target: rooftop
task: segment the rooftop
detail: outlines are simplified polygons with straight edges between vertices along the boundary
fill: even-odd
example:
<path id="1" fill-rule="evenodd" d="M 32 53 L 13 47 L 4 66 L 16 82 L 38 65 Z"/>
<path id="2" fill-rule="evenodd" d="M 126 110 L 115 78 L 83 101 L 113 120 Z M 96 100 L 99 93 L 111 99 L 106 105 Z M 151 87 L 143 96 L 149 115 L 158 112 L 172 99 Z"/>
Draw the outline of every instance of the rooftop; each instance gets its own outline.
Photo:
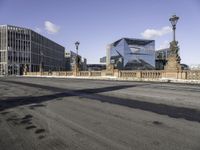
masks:
<path id="1" fill-rule="evenodd" d="M 111 44 L 114 46 L 116 46 L 120 41 L 124 39 L 127 43 L 129 45 L 146 45 L 152 42 L 154 42 L 154 40 L 147 40 L 143 39 L 129 38 L 122 38 L 118 40 Z"/>

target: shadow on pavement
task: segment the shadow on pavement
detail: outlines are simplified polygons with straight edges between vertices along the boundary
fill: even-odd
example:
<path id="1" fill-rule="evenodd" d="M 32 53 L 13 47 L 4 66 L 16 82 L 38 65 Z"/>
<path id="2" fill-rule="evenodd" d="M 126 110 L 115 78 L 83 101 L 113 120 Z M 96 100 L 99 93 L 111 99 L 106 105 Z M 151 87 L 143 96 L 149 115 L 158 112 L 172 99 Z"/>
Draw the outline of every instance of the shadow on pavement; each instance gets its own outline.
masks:
<path id="1" fill-rule="evenodd" d="M 93 89 L 95 88 L 90 89 L 78 90 L 71 90 L 64 88 L 49 86 L 37 84 L 29 83 L 15 81 L 11 81 L 7 80 L 3 81 L 1 80 L 0 82 L 10 83 L 26 86 L 35 88 L 39 88 L 55 92 L 67 92 L 65 91 L 74 92 L 85 92 L 94 93 L 107 92 L 117 90 L 133 87 L 144 86 L 148 85 L 149 84 L 145 84 L 139 85 L 141 84 L 131 85 L 122 85 L 114 86 L 99 88 Z"/>
<path id="2" fill-rule="evenodd" d="M 150 102 L 140 101 L 142 100 L 126 99 L 121 98 L 106 96 L 102 95 L 98 95 L 95 99 L 100 100 L 98 101 L 105 102 L 115 104 L 132 108 L 144 110 L 163 115 L 166 115 L 173 118 L 182 118 L 191 121 L 195 121 L 200 122 L 200 111 L 195 109 L 183 107 L 173 106 L 165 104 L 159 104 Z"/>
<path id="3" fill-rule="evenodd" d="M 87 93 L 89 94 L 105 92 L 118 90 L 133 87 L 140 86 L 142 85 L 123 85 L 106 87 L 93 89 L 76 90 L 72 90 L 61 88 L 48 86 L 35 84 L 29 83 L 25 83 L 14 81 L 2 81 L 5 82 L 12 83 L 32 87 L 39 88 L 52 91 L 54 92 L 56 91 L 57 93 L 47 95 L 37 96 L 26 96 L 10 97 L 2 99 L 0 99 L 0 111 L 2 111 L 6 109 L 13 108 L 18 106 L 34 104 L 30 106 L 29 105 L 30 109 L 33 109 L 37 107 L 44 107 L 45 105 L 40 103 L 53 100 L 63 100 L 60 98 L 71 96 L 79 96 L 85 94 L 83 93 Z"/>
<path id="4" fill-rule="evenodd" d="M 131 85 L 133 86 L 127 85 L 129 86 L 126 85 L 122 86 L 116 86 L 100 88 L 95 89 L 77 90 L 65 90 L 65 92 L 62 92 L 54 94 L 32 97 L 28 96 L 22 97 L 7 98 L 6 100 L 0 100 L 0 111 L 6 110 L 6 109 L 24 105 L 34 104 L 39 106 L 43 106 L 40 103 L 53 100 L 59 100 L 56 98 L 62 98 L 70 96 L 79 96 L 87 98 L 93 100 L 115 104 L 132 108 L 137 109 L 139 109 L 152 112 L 163 115 L 166 115 L 173 118 L 182 118 L 191 121 L 195 121 L 200 122 L 200 111 L 195 109 L 182 107 L 172 106 L 164 104 L 160 104 L 149 102 L 139 101 L 141 100 L 127 99 L 121 98 L 96 94 L 97 93 L 116 90 L 132 87 L 142 86 L 140 85 Z M 52 88 L 47 86 L 40 85 L 29 83 L 21 83 L 19 84 L 34 87 L 38 87 L 52 90 Z M 59 89 L 63 91 L 64 89 L 57 88 L 57 92 Z M 19 82 L 13 82 L 16 84 Z M 55 87 L 53 87 L 54 90 L 56 88 Z"/>

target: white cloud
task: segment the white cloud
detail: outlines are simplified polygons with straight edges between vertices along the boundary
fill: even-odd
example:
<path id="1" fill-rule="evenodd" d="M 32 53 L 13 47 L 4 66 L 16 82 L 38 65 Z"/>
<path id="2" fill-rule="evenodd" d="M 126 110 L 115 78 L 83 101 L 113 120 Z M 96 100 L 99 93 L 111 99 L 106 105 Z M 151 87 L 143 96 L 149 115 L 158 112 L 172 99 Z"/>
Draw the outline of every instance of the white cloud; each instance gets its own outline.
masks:
<path id="1" fill-rule="evenodd" d="M 166 27 L 162 27 L 161 29 L 147 29 L 143 32 L 141 34 L 143 38 L 149 39 L 159 37 L 167 34 L 172 32 L 172 29 L 168 26 L 164 26 Z"/>
<path id="2" fill-rule="evenodd" d="M 158 49 L 163 49 L 171 47 L 170 46 L 169 41 L 166 40 L 162 43 L 161 44 Z"/>
<path id="3" fill-rule="evenodd" d="M 45 21 L 44 26 L 45 24 L 45 30 L 50 34 L 54 34 L 58 32 L 59 32 L 60 28 L 60 27 L 56 25 L 49 21 Z"/>
<path id="4" fill-rule="evenodd" d="M 41 33 L 42 31 L 40 28 L 36 27 L 35 30 L 37 33 Z"/>

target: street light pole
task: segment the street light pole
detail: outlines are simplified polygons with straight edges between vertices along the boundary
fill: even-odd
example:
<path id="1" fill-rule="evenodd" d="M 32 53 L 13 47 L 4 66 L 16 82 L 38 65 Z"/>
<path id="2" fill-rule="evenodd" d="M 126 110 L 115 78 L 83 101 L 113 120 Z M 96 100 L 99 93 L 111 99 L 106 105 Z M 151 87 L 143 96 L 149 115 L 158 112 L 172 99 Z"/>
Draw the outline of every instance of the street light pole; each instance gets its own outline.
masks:
<path id="1" fill-rule="evenodd" d="M 169 20 L 171 23 L 173 31 L 173 40 L 174 41 L 170 42 L 170 52 L 168 56 L 167 57 L 167 63 L 165 67 L 165 70 L 168 71 L 173 72 L 171 71 L 176 72 L 181 70 L 181 66 L 180 63 L 181 59 L 179 55 L 179 50 L 178 41 L 176 41 L 175 33 L 177 21 L 178 21 L 179 17 L 175 15 L 173 15 Z M 177 76 L 175 73 L 174 76 Z"/>
<path id="2" fill-rule="evenodd" d="M 174 15 L 168 20 L 171 22 L 173 31 L 173 41 L 175 41 L 175 35 L 176 25 L 179 18 L 178 16 Z"/>
<path id="3" fill-rule="evenodd" d="M 77 73 L 79 68 L 78 65 L 78 47 L 80 43 L 77 41 L 75 42 L 76 50 L 76 68 L 75 69 Z"/>

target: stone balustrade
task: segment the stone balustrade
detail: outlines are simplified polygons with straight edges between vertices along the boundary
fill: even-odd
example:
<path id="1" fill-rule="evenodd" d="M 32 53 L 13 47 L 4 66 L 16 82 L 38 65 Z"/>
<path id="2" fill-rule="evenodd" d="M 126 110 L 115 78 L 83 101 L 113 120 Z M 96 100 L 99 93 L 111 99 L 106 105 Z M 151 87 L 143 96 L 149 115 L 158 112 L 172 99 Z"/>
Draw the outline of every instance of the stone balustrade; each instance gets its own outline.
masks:
<path id="1" fill-rule="evenodd" d="M 73 71 L 67 71 L 66 74 L 66 76 L 73 76 Z"/>
<path id="2" fill-rule="evenodd" d="M 157 79 L 162 78 L 162 71 L 159 71 L 156 70 L 152 71 L 141 71 L 141 78 L 146 78 Z"/>
<path id="3" fill-rule="evenodd" d="M 90 76 L 90 72 L 88 71 L 80 71 L 79 74 L 79 76 Z"/>
<path id="4" fill-rule="evenodd" d="M 138 71 L 120 71 L 119 73 L 121 78 L 137 78 Z"/>
<path id="5" fill-rule="evenodd" d="M 188 80 L 200 80 L 200 70 L 188 70 L 187 72 L 186 70 L 186 75 Z"/>
<path id="6" fill-rule="evenodd" d="M 101 71 L 91 71 L 90 74 L 90 76 L 101 76 Z"/>
<path id="7" fill-rule="evenodd" d="M 187 70 L 175 72 L 171 72 L 162 70 L 114 70 L 113 72 L 104 70 L 102 71 L 79 71 L 77 74 L 77 76 L 82 77 L 103 77 L 107 76 L 112 77 L 112 76 L 120 79 L 155 79 L 170 78 L 175 79 L 194 80 L 200 80 L 200 70 Z M 31 76 L 74 76 L 74 75 L 73 71 L 54 71 L 52 72 L 27 72 L 26 75 Z"/>

